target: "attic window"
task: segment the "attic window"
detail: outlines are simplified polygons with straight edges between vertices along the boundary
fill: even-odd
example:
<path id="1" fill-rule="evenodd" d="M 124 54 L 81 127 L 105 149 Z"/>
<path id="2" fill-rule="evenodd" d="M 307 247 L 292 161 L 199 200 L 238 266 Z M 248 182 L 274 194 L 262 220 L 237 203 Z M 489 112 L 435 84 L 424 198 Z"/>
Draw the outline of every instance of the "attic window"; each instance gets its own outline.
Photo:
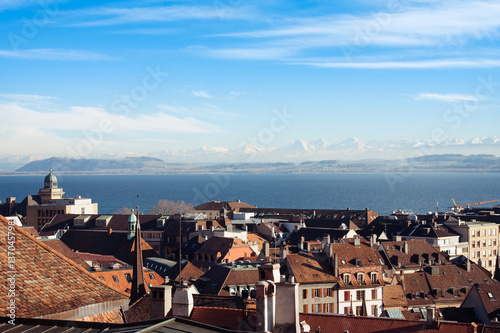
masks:
<path id="1" fill-rule="evenodd" d="M 123 274 L 125 275 L 126 280 L 130 283 L 132 280 L 131 275 L 128 273 Z"/>
<path id="2" fill-rule="evenodd" d="M 374 263 L 373 262 L 372 258 L 368 258 L 368 262 L 370 263 Z"/>
<path id="3" fill-rule="evenodd" d="M 470 284 L 474 284 L 473 283 L 472 279 L 468 279 L 468 283 Z"/>
<path id="4" fill-rule="evenodd" d="M 293 262 L 297 263 L 299 261 L 297 259 L 293 259 Z"/>
<path id="5" fill-rule="evenodd" d="M 343 258 L 341 261 L 342 264 L 346 264 L 346 262 Z"/>
<path id="6" fill-rule="evenodd" d="M 306 262 L 310 262 L 310 258 L 309 260 L 307 257 Z"/>
<path id="7" fill-rule="evenodd" d="M 490 292 L 487 293 L 489 299 L 492 300 L 494 300 L 494 297 L 492 293 Z"/>
<path id="8" fill-rule="evenodd" d="M 485 278 L 483 278 L 484 283 L 488 283 L 488 280 Z"/>
<path id="9" fill-rule="evenodd" d="M 155 280 L 155 277 L 153 273 L 149 273 L 149 276 L 151 280 Z"/>
<path id="10" fill-rule="evenodd" d="M 119 280 L 117 276 L 115 275 L 112 276 L 114 282 L 119 282 Z"/>
<path id="11" fill-rule="evenodd" d="M 104 281 L 104 277 L 100 276 L 99 278 Z"/>

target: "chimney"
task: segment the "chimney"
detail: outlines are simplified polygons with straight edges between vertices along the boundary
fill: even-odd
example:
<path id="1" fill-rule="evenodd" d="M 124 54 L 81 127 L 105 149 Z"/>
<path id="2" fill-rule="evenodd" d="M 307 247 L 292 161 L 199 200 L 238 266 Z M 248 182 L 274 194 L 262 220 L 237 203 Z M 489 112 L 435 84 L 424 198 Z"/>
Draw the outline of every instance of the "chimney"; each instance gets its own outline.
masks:
<path id="1" fill-rule="evenodd" d="M 259 273 L 259 280 L 264 280 L 271 281 L 275 283 L 279 282 L 280 280 L 280 264 L 276 263 L 274 264 L 268 263 L 258 267 Z"/>
<path id="2" fill-rule="evenodd" d="M 431 327 L 434 321 L 434 309 L 432 308 L 427 308 L 426 310 L 427 312 L 426 325 L 428 328 Z"/>
<path id="3" fill-rule="evenodd" d="M 395 237 L 395 241 L 399 241 L 398 242 L 402 241 L 402 236 L 398 235 L 396 236 Z"/>
<path id="4" fill-rule="evenodd" d="M 172 310 L 172 315 L 186 318 L 190 317 L 194 304 L 192 290 L 187 286 L 187 282 L 183 280 L 182 285 L 178 286 L 173 299 L 172 304 L 173 312 Z"/>
<path id="5" fill-rule="evenodd" d="M 333 262 L 333 266 L 334 276 L 337 277 L 339 276 L 339 269 L 338 258 L 338 254 L 336 253 L 335 252 Z"/>
<path id="6" fill-rule="evenodd" d="M 310 241 L 306 242 L 306 251 L 308 252 L 312 251 L 310 249 L 310 242 L 308 242 Z"/>
<path id="7" fill-rule="evenodd" d="M 152 297 L 151 300 L 151 319 L 155 319 L 162 318 L 166 317 L 168 313 L 172 307 L 172 286 L 168 285 L 159 285 L 150 287 Z"/>
<path id="8" fill-rule="evenodd" d="M 471 270 L 471 264 L 469 259 L 467 257 L 466 262 L 466 268 L 467 272 L 470 272 Z"/>
<path id="9" fill-rule="evenodd" d="M 280 254 L 281 260 L 287 259 L 286 258 L 288 254 L 288 249 L 286 245 L 284 246 L 282 246 L 280 250 L 281 253 Z"/>
<path id="10" fill-rule="evenodd" d="M 400 272 L 401 285 L 404 291 L 406 291 L 406 286 L 405 281 L 404 272 L 402 269 Z"/>
<path id="11" fill-rule="evenodd" d="M 407 241 L 405 241 L 403 247 L 404 253 L 407 254 L 409 253 L 409 245 Z"/>
<path id="12" fill-rule="evenodd" d="M 270 246 L 269 242 L 265 241 L 267 242 L 264 242 L 264 249 L 263 247 L 264 255 L 267 257 L 271 256 L 270 255 Z"/>
<path id="13" fill-rule="evenodd" d="M 370 247 L 373 247 L 377 242 L 377 238 L 376 234 L 371 234 L 370 237 Z"/>
<path id="14" fill-rule="evenodd" d="M 8 215 L 11 216 L 15 215 L 15 203 L 16 197 L 9 197 L 7 198 L 6 199 L 6 203 L 8 207 Z"/>
<path id="15" fill-rule="evenodd" d="M 359 235 L 355 235 L 354 238 L 354 246 L 359 247 L 360 245 L 360 239 Z"/>
<path id="16" fill-rule="evenodd" d="M 266 281 L 260 281 L 256 283 L 256 331 L 261 332 L 269 332 L 273 331 L 275 320 L 275 310 L 274 283 Z"/>
<path id="17" fill-rule="evenodd" d="M 276 283 L 276 297 L 275 320 L 274 333 L 300 333 L 299 306 L 299 297 L 298 284 L 291 281 L 289 282 Z"/>
<path id="18" fill-rule="evenodd" d="M 438 276 L 439 274 L 439 266 L 435 265 L 431 266 L 431 275 L 434 276 Z"/>
<path id="19" fill-rule="evenodd" d="M 302 235 L 299 242 L 299 250 L 304 250 L 304 243 L 305 239 Z"/>
<path id="20" fill-rule="evenodd" d="M 325 250 L 326 248 L 330 243 L 330 236 L 329 234 L 325 234 L 323 235 L 322 244 L 322 250 Z"/>

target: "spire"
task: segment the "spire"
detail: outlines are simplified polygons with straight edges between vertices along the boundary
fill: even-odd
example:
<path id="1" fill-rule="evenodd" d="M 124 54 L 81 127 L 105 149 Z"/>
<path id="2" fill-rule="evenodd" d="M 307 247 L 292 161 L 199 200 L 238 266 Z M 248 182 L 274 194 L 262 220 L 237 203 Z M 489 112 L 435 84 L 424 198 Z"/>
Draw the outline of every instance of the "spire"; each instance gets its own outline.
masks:
<path id="1" fill-rule="evenodd" d="M 497 254 L 496 261 L 496 262 L 494 274 L 493 278 L 498 281 L 500 281 L 500 264 L 499 259 L 500 259 L 498 255 Z"/>
<path id="2" fill-rule="evenodd" d="M 360 315 L 363 316 L 368 316 L 366 300 L 365 295 L 363 292 L 363 297 L 361 311 Z"/>
<path id="3" fill-rule="evenodd" d="M 135 249 L 134 256 L 134 262 L 133 271 L 131 293 L 131 299 L 130 303 L 133 303 L 146 294 L 144 278 L 143 263 L 142 251 L 141 240 L 141 230 L 139 220 L 139 211 L 137 206 L 137 215 L 136 220 L 137 220 L 135 232 L 135 236 L 134 245 Z"/>
<path id="4" fill-rule="evenodd" d="M 128 222 L 128 230 L 127 239 L 130 240 L 134 238 L 136 234 L 136 225 L 138 224 L 137 221 L 138 220 L 135 214 L 133 208 L 129 217 Z"/>

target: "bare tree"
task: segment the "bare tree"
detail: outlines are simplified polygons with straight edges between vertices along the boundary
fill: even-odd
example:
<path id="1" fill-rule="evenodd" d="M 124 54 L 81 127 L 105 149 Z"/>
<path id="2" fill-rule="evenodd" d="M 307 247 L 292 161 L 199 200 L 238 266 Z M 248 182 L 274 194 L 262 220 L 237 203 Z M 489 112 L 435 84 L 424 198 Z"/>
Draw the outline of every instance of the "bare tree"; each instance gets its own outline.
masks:
<path id="1" fill-rule="evenodd" d="M 149 214 L 158 214 L 167 215 L 182 214 L 193 211 L 193 206 L 191 203 L 187 203 L 183 201 L 176 202 L 167 200 L 160 199 L 157 204 L 150 209 Z"/>
<path id="2" fill-rule="evenodd" d="M 132 213 L 133 209 L 128 207 L 124 207 L 119 210 L 114 212 L 114 214 L 129 215 Z"/>

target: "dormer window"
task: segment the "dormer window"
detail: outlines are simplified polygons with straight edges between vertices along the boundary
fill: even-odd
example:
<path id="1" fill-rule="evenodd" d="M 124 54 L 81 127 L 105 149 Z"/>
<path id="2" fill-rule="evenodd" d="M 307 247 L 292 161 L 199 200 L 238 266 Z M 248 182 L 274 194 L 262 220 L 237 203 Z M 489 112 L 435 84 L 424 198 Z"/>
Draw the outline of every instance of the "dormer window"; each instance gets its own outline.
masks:
<path id="1" fill-rule="evenodd" d="M 373 284 L 377 284 L 378 282 L 378 274 L 376 272 L 372 272 L 370 276 L 371 282 Z"/>
<path id="2" fill-rule="evenodd" d="M 362 273 L 358 273 L 357 276 L 357 283 L 360 285 L 362 285 L 364 281 L 364 274 Z"/>
<path id="3" fill-rule="evenodd" d="M 356 267 L 361 267 L 362 261 L 361 263 L 361 259 L 357 258 L 355 259 L 356 265 Z"/>
<path id="4" fill-rule="evenodd" d="M 346 273 L 344 273 L 343 276 L 343 280 L 345 285 L 347 285 L 351 284 L 351 278 L 350 274 Z"/>

